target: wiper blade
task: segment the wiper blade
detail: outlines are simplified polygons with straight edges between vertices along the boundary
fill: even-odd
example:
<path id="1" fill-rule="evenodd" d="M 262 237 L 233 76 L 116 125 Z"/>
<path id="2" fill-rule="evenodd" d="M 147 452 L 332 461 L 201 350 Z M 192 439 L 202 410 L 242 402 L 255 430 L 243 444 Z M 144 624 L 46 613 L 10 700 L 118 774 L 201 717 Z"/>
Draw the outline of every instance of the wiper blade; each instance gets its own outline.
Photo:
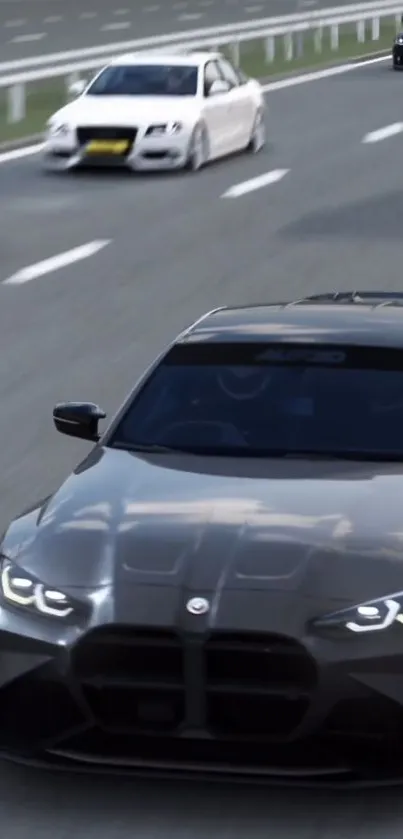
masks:
<path id="1" fill-rule="evenodd" d="M 321 461 L 327 460 L 369 462 L 403 462 L 403 452 L 388 452 L 365 450 L 309 450 L 301 449 L 295 450 L 287 448 L 269 449 L 260 449 L 249 447 L 208 447 L 188 446 L 178 447 L 159 444 L 133 443 L 119 441 L 111 443 L 111 447 L 127 451 L 152 454 L 186 454 L 196 456 L 206 456 L 222 458 L 245 459 L 279 459 Z"/>
<path id="2" fill-rule="evenodd" d="M 188 453 L 192 450 L 177 447 L 173 447 L 157 444 L 127 443 L 119 442 L 117 443 L 113 443 L 113 447 L 116 448 L 128 451 L 136 452 L 157 454 L 162 453 Z"/>

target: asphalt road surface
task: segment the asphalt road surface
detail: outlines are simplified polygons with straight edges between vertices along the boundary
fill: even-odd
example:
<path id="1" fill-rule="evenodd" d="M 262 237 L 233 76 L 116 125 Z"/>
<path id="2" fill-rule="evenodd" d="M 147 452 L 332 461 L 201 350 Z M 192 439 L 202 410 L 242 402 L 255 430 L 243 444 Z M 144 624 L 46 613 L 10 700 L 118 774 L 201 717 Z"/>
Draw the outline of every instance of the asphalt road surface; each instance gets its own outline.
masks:
<path id="1" fill-rule="evenodd" d="M 140 372 L 170 337 L 204 311 L 218 304 L 301 296 L 316 291 L 353 287 L 402 289 L 402 128 L 399 109 L 402 79 L 381 63 L 344 75 L 269 94 L 269 149 L 255 157 L 239 156 L 193 175 L 131 177 L 101 176 L 43 176 L 36 157 L 0 165 L 0 418 L 1 526 L 24 505 L 52 490 L 88 447 L 57 435 L 51 424 L 51 408 L 58 399 L 93 399 L 112 411 Z M 2 834 L 9 839 L 67 839 L 73 830 L 75 839 L 268 839 L 400 839 L 403 834 L 402 790 L 341 794 L 221 788 L 55 776 L 5 766 L 0 769 L 0 810 Z M 70 249 L 98 240 L 109 243 L 90 258 L 15 286 L 3 284 L 15 272 Z M 236 198 L 222 197 L 230 187 L 275 170 L 287 171 L 282 180 Z"/>
<path id="2" fill-rule="evenodd" d="M 19 59 L 36 55 L 117 41 L 131 40 L 156 34 L 161 34 L 205 27 L 274 15 L 286 14 L 302 10 L 348 4 L 352 0 L 112 0 L 47 0 L 0 0 L 0 61 Z"/>

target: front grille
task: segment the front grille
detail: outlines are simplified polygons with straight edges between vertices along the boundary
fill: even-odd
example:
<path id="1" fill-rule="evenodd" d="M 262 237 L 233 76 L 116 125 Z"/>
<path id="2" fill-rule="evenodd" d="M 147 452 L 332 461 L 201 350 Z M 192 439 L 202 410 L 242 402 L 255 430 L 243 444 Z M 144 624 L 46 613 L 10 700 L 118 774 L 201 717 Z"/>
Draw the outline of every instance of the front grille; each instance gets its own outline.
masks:
<path id="1" fill-rule="evenodd" d="M 112 628 L 107 631 L 96 631 L 78 646 L 73 661 L 73 668 L 79 681 L 84 698 L 96 723 L 105 730 L 132 733 L 148 731 L 164 733 L 174 731 L 182 722 L 185 712 L 185 693 L 182 649 L 179 641 L 173 633 L 142 631 L 136 632 Z"/>
<path id="2" fill-rule="evenodd" d="M 78 646 L 73 662 L 73 666 L 85 700 L 96 723 L 105 731 L 135 733 L 170 733 L 197 728 L 215 737 L 233 740 L 286 739 L 300 723 L 308 707 L 316 676 L 315 665 L 302 646 L 287 639 L 253 634 L 245 636 L 215 634 L 201 647 L 188 648 L 176 634 L 111 628 L 107 631 L 95 631 Z"/>
<path id="3" fill-rule="evenodd" d="M 77 137 L 79 145 L 82 146 L 94 140 L 108 141 L 119 140 L 127 140 L 130 144 L 130 148 L 134 144 L 137 134 L 138 129 L 136 128 L 113 126 L 81 126 L 77 128 Z"/>
<path id="4" fill-rule="evenodd" d="M 300 723 L 309 705 L 311 692 L 316 682 L 316 669 L 313 661 L 300 644 L 282 637 L 261 635 L 235 635 L 221 634 L 212 638 L 206 645 L 206 678 L 208 727 L 218 736 L 283 738 L 288 736 Z"/>

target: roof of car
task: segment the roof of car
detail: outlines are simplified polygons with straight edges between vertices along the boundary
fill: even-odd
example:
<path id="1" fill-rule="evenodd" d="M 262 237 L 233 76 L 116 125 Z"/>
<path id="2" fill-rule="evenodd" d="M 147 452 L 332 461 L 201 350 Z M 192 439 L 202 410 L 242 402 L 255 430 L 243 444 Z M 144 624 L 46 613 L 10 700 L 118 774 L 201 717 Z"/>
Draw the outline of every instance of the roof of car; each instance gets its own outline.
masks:
<path id="1" fill-rule="evenodd" d="M 335 344 L 403 348 L 403 292 L 342 292 L 333 294 L 321 294 L 293 301 L 238 307 L 224 307 L 217 309 L 201 318 L 182 335 L 179 340 L 190 342 L 281 342 Z"/>
<path id="2" fill-rule="evenodd" d="M 198 66 L 203 64 L 207 61 L 220 57 L 220 53 L 212 52 L 190 52 L 181 51 L 183 52 L 153 53 L 144 53 L 146 52 L 124 54 L 112 59 L 110 65 L 119 65 L 123 64 L 128 65 L 148 64 L 161 65 L 168 64 L 172 66 Z"/>

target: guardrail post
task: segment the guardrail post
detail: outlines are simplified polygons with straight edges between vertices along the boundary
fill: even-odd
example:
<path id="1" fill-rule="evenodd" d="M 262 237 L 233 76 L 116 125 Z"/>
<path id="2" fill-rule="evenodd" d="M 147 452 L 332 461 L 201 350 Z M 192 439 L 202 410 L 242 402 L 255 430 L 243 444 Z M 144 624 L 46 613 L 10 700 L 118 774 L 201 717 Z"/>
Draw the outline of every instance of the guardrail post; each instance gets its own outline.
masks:
<path id="1" fill-rule="evenodd" d="M 75 71 L 68 75 L 66 79 L 66 88 L 68 89 L 70 85 L 74 84 L 79 81 L 80 81 L 80 75 L 78 71 Z"/>
<path id="2" fill-rule="evenodd" d="M 320 26 L 315 30 L 314 37 L 314 45 L 315 53 L 321 54 L 320 53 L 322 52 L 323 42 L 323 28 L 324 27 Z"/>
<path id="3" fill-rule="evenodd" d="M 77 71 L 74 72 L 69 74 L 65 79 L 65 94 L 67 102 L 71 98 L 69 90 L 70 86 L 74 84 L 78 81 L 80 81 L 80 73 Z"/>
<path id="4" fill-rule="evenodd" d="M 339 28 L 338 24 L 333 24 L 330 28 L 330 37 L 331 49 L 335 51 L 339 49 Z"/>
<path id="5" fill-rule="evenodd" d="M 240 42 L 237 40 L 230 44 L 230 51 L 233 64 L 238 68 L 240 67 Z"/>
<path id="6" fill-rule="evenodd" d="M 293 33 L 287 33 L 284 37 L 284 46 L 285 60 L 290 62 L 293 58 Z"/>
<path id="7" fill-rule="evenodd" d="M 380 36 L 380 18 L 378 17 L 372 19 L 372 40 L 374 41 L 379 40 Z"/>
<path id="8" fill-rule="evenodd" d="M 19 82 L 8 89 L 8 110 L 7 114 L 9 123 L 16 123 L 21 121 L 25 118 L 26 112 L 26 104 L 25 85 Z"/>
<path id="9" fill-rule="evenodd" d="M 360 20 L 358 21 L 357 22 L 357 38 L 358 42 L 363 43 L 365 42 L 366 28 L 366 24 L 365 20 Z"/>
<path id="10" fill-rule="evenodd" d="M 267 63 L 272 63 L 275 58 L 275 36 L 269 36 L 264 39 L 264 45 L 265 59 Z"/>
<path id="11" fill-rule="evenodd" d="M 304 53 L 304 33 L 300 30 L 297 34 L 296 38 L 297 42 L 297 58 L 302 58 Z"/>

